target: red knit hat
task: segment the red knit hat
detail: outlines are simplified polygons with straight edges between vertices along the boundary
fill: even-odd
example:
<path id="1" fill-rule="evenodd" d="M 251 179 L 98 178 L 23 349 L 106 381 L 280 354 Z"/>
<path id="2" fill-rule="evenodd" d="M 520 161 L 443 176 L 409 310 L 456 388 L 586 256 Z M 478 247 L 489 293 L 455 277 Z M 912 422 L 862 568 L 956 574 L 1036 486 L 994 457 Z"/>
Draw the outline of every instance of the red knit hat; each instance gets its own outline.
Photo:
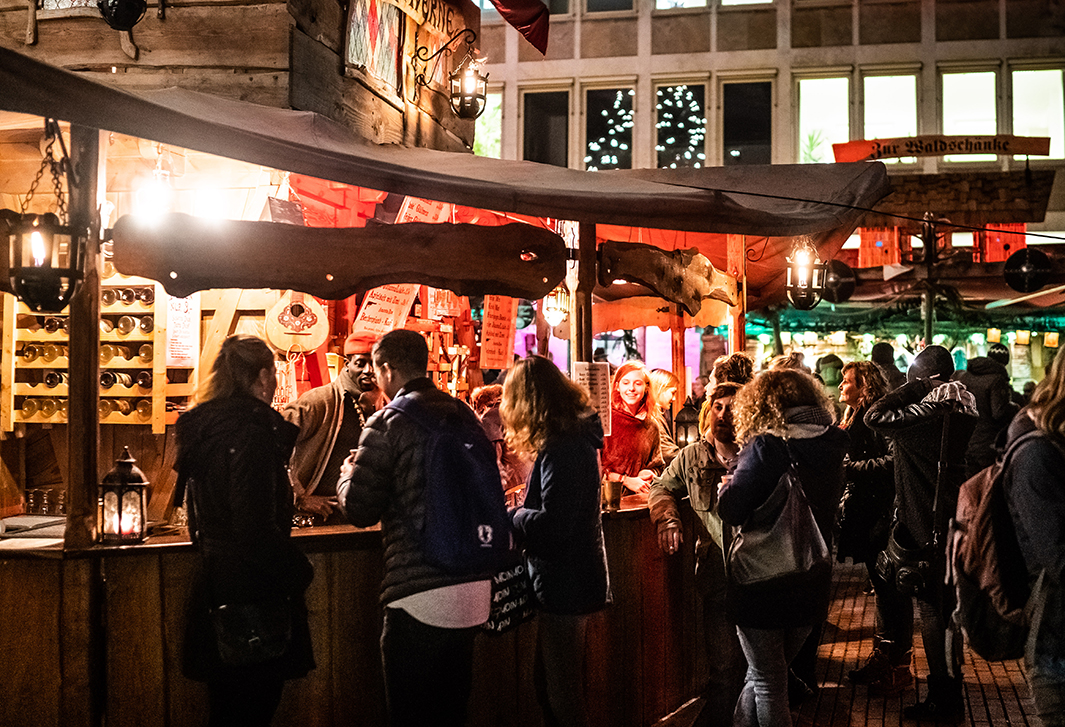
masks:
<path id="1" fill-rule="evenodd" d="M 346 357 L 355 354 L 367 354 L 371 353 L 373 346 L 377 339 L 370 334 L 353 332 L 344 342 L 343 353 Z"/>

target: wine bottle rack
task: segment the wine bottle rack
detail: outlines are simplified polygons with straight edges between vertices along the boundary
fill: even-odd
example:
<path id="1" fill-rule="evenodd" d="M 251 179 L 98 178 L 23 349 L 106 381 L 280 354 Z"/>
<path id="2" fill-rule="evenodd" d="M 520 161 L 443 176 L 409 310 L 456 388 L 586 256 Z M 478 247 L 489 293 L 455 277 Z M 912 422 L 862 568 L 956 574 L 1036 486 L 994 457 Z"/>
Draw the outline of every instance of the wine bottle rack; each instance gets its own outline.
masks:
<path id="1" fill-rule="evenodd" d="M 153 433 L 164 433 L 166 425 L 176 419 L 176 413 L 167 411 L 167 396 L 186 397 L 192 393 L 187 383 L 168 385 L 166 361 L 166 295 L 163 287 L 151 280 L 112 274 L 103 281 L 100 311 L 100 371 L 103 379 L 99 393 L 99 419 L 102 424 L 151 426 Z M 36 315 L 11 295 L 4 293 L 2 343 L 0 354 L 0 428 L 11 432 L 16 424 L 57 424 L 66 422 L 69 390 L 66 375 L 69 369 L 67 311 L 52 315 Z M 105 387 L 111 377 L 117 380 Z"/>

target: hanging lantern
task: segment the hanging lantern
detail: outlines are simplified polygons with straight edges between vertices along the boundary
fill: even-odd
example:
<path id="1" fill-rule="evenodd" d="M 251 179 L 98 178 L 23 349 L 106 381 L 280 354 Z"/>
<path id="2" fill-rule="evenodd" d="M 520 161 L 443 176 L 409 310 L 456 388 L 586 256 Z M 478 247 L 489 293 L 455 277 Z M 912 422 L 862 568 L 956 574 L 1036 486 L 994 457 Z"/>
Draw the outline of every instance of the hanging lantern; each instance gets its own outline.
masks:
<path id="1" fill-rule="evenodd" d="M 552 328 L 559 326 L 568 318 L 570 306 L 570 294 L 564 282 L 563 282 L 542 299 L 541 306 L 541 312 L 545 319 Z"/>
<path id="2" fill-rule="evenodd" d="M 484 111 L 487 92 L 487 81 L 488 75 L 481 72 L 480 63 L 474 59 L 471 53 L 468 53 L 460 64 L 449 76 L 450 86 L 450 103 L 457 116 L 464 119 L 477 119 Z"/>
<path id="3" fill-rule="evenodd" d="M 58 313 L 64 309 L 76 292 L 82 278 L 82 258 L 89 230 L 70 227 L 66 221 L 66 205 L 62 177 L 70 175 L 70 164 L 58 122 L 52 119 L 45 119 L 45 134 L 48 139 L 40 167 L 22 204 L 21 212 L 0 209 L 0 233 L 7 242 L 9 282 L 12 290 L 27 306 L 36 312 Z M 49 170 L 56 201 L 57 213 L 31 214 L 26 212 L 40 182 Z M 57 140 L 63 153 L 57 160 L 52 151 Z"/>
<path id="4" fill-rule="evenodd" d="M 147 493 L 148 482 L 127 448 L 123 452 L 122 457 L 116 461 L 113 469 L 105 475 L 99 487 L 98 533 L 100 542 L 106 544 L 133 544 L 141 542 L 144 538 L 146 527 Z"/>
<path id="5" fill-rule="evenodd" d="M 700 436 L 699 427 L 699 412 L 689 399 L 678 412 L 674 420 L 674 439 L 678 447 L 682 448 L 698 441 Z"/>
<path id="6" fill-rule="evenodd" d="M 793 249 L 791 254 L 786 260 L 788 265 L 787 269 L 786 286 L 788 299 L 795 308 L 801 310 L 809 310 L 817 306 L 823 295 L 826 264 L 821 261 L 816 250 L 807 239 L 802 239 Z"/>

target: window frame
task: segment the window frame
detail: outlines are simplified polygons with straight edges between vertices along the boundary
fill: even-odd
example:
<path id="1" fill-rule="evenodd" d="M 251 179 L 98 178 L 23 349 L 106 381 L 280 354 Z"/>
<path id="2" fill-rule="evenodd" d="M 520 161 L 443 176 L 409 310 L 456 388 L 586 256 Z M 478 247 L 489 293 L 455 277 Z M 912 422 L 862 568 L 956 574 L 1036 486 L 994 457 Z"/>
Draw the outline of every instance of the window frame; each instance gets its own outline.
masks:
<path id="1" fill-rule="evenodd" d="M 702 167 L 711 166 L 711 117 L 714 107 L 714 87 L 710 74 L 700 74 L 696 76 L 651 76 L 650 81 L 650 97 L 649 101 L 651 130 L 651 152 L 650 157 L 654 164 L 654 168 L 658 168 L 657 133 L 658 118 L 657 97 L 659 88 L 682 85 L 694 86 L 701 85 L 704 90 L 704 130 Z"/>
<path id="2" fill-rule="evenodd" d="M 915 83 L 915 102 L 916 126 L 915 137 L 924 134 L 923 125 L 922 65 L 914 64 L 879 66 L 863 66 L 858 69 L 858 81 L 856 107 L 857 128 L 861 129 L 863 138 L 867 138 L 865 124 L 866 94 L 865 82 L 867 78 L 913 76 Z M 921 166 L 921 157 L 911 157 L 912 161 L 904 161 L 905 157 L 898 159 L 889 166 L 893 169 L 915 170 Z"/>
<path id="3" fill-rule="evenodd" d="M 989 73 L 994 75 L 994 89 L 995 129 L 993 135 L 1003 134 L 1005 111 L 1004 107 L 1003 64 L 997 60 L 981 63 L 953 63 L 947 62 L 936 64 L 936 122 L 937 134 L 945 136 L 949 134 L 945 131 L 944 85 L 944 76 L 951 75 Z M 1002 168 L 1005 157 L 997 156 L 993 159 L 951 160 L 946 155 L 934 157 L 938 166 L 950 171 L 997 167 Z M 1009 116 L 1012 120 L 1012 109 L 1009 109 Z"/>
<path id="4" fill-rule="evenodd" d="M 771 103 L 770 116 L 770 163 L 779 163 L 780 154 L 781 124 L 779 109 L 780 104 L 779 73 L 778 68 L 768 68 L 733 71 L 718 71 L 713 86 L 714 121 L 713 128 L 713 144 L 708 134 L 708 147 L 707 164 L 717 166 L 724 166 L 724 86 L 737 83 L 769 83 Z"/>
<path id="5" fill-rule="evenodd" d="M 566 155 L 567 163 L 566 168 L 574 168 L 574 160 L 577 148 L 575 143 L 573 129 L 574 119 L 577 115 L 575 105 L 575 84 L 573 79 L 557 80 L 530 83 L 519 86 L 518 91 L 517 130 L 518 136 L 516 148 L 516 159 L 524 161 L 525 141 L 525 98 L 527 94 L 562 92 L 567 92 L 567 142 Z"/>
<path id="6" fill-rule="evenodd" d="M 802 162 L 801 157 L 802 142 L 801 133 L 801 94 L 800 89 L 802 81 L 846 78 L 848 83 L 847 98 L 847 141 L 854 140 L 855 128 L 862 128 L 864 134 L 864 126 L 858 120 L 858 106 L 855 89 L 856 85 L 857 69 L 851 65 L 828 67 L 793 69 L 791 81 L 792 99 L 791 160 L 786 163 L 797 164 L 807 164 L 815 162 Z M 834 163 L 834 155 L 830 160 L 822 163 Z"/>
<path id="7" fill-rule="evenodd" d="M 575 168 L 585 171 L 586 165 L 584 158 L 587 152 L 588 92 L 598 90 L 616 90 L 627 89 L 631 90 L 633 125 L 629 151 L 632 157 L 632 163 L 629 169 L 637 168 L 638 156 L 635 149 L 638 138 L 638 128 L 640 124 L 640 108 L 637 76 L 624 76 L 611 78 L 600 78 L 580 85 L 580 97 L 578 118 L 579 130 L 579 137 L 578 146 L 576 151 Z"/>
<path id="8" fill-rule="evenodd" d="M 1034 60 L 1009 62 L 1003 70 L 1003 74 L 1005 85 L 1005 100 L 1004 104 L 1008 112 L 1008 116 L 1005 120 L 1010 135 L 1017 135 L 1014 126 L 1014 73 L 1021 71 L 1061 71 L 1063 76 L 1063 86 L 1065 86 L 1065 62 L 1059 61 L 1040 61 Z M 1011 155 L 1006 158 L 1011 166 L 1025 167 L 1028 163 L 1058 167 L 1065 161 L 1065 157 L 1033 157 L 1016 159 Z M 1065 95 L 1065 87 L 1062 94 Z"/>

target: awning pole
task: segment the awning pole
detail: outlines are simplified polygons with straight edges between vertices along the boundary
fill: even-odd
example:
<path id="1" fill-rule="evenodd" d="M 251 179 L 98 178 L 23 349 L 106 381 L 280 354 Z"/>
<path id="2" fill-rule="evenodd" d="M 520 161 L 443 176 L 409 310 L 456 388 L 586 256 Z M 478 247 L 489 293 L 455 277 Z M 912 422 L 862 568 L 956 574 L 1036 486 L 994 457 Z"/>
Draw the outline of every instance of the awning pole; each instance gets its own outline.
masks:
<path id="1" fill-rule="evenodd" d="M 596 282 L 597 275 L 596 264 L 596 223 L 580 222 L 578 237 L 577 285 L 572 297 L 571 336 L 574 361 L 591 362 L 593 353 L 592 314 L 592 295 Z"/>

